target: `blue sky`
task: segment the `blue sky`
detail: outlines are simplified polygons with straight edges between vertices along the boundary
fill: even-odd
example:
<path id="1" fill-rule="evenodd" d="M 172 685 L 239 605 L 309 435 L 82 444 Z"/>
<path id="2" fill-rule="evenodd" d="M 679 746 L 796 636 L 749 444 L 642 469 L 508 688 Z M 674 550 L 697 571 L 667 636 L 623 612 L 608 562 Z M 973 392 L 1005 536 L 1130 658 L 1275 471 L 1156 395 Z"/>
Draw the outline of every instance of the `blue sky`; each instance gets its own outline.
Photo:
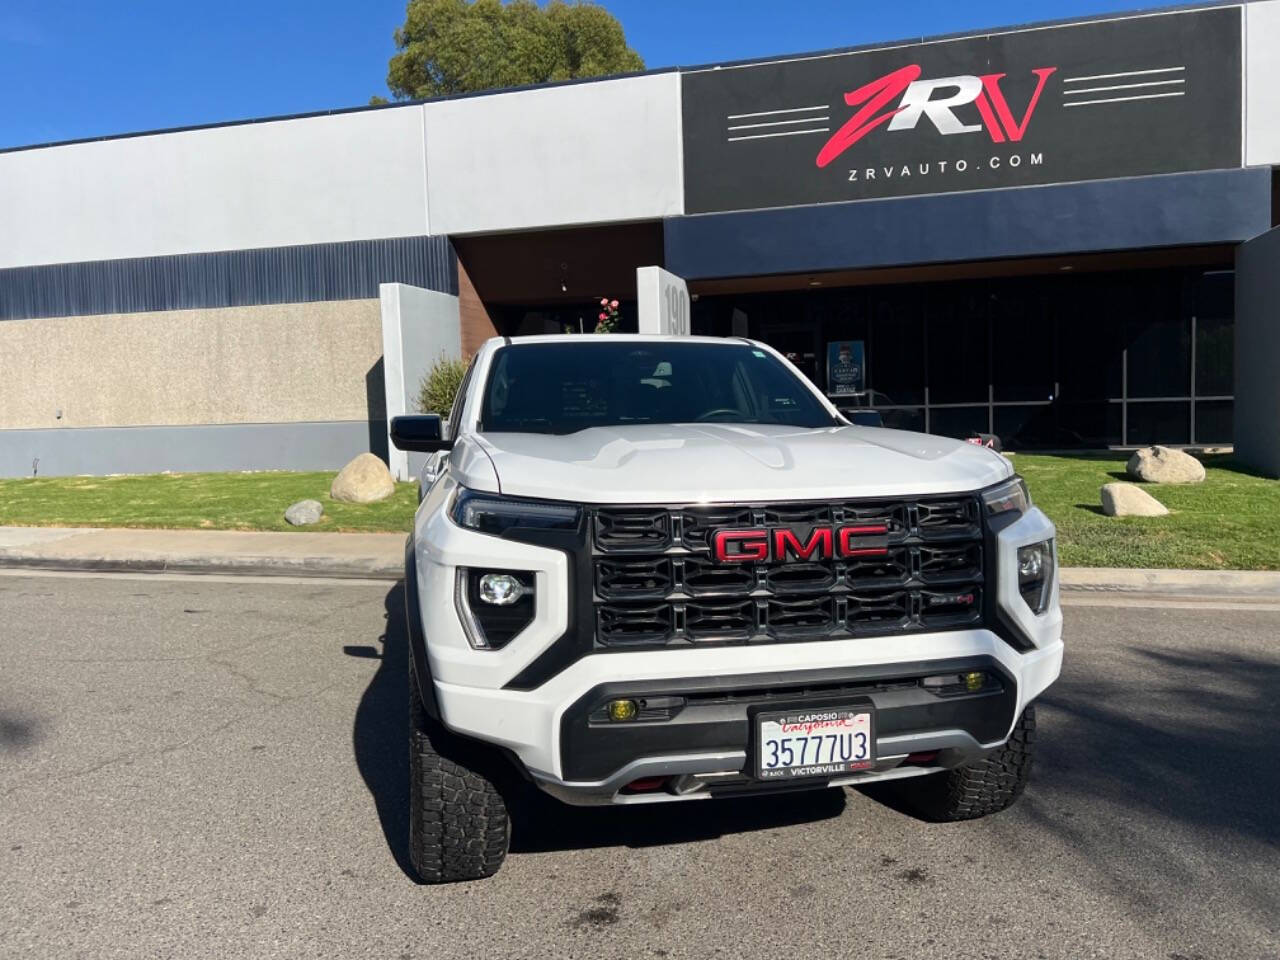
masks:
<path id="1" fill-rule="evenodd" d="M 197 4 L 167 0 L 0 0 L 0 147 L 360 105 L 374 94 L 385 95 L 386 63 L 393 52 L 392 31 L 403 20 L 404 0 L 229 0 Z M 1122 0 L 1042 0 L 1038 2 L 923 0 L 908 4 L 862 0 L 606 0 L 649 67 L 685 65 L 818 49 L 1160 5 Z"/>

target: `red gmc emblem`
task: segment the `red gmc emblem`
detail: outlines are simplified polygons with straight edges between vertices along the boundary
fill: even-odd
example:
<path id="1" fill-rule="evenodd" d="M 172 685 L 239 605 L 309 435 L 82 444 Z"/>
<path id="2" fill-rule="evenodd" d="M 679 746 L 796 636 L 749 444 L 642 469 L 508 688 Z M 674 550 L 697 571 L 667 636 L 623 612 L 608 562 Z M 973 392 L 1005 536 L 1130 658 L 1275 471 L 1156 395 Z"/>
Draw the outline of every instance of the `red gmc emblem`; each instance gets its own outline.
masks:
<path id="1" fill-rule="evenodd" d="M 819 524 L 801 532 L 785 527 L 768 527 L 740 529 L 722 529 L 712 532 L 711 541 L 712 556 L 720 563 L 746 563 L 818 561 L 840 558 L 883 556 L 888 554 L 888 527 L 886 523 L 878 523 L 832 526 Z"/>

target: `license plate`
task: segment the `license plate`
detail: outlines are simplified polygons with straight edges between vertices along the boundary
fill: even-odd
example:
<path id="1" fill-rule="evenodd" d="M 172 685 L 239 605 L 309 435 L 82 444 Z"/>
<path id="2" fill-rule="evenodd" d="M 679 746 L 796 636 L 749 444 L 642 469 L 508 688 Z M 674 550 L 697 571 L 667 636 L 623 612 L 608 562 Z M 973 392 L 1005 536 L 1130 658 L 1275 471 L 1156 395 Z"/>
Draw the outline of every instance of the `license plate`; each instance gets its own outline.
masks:
<path id="1" fill-rule="evenodd" d="M 757 715 L 758 746 L 757 769 L 759 778 L 765 780 L 793 779 L 811 777 L 830 777 L 869 769 L 874 761 L 873 713 L 869 708 L 819 708 Z"/>

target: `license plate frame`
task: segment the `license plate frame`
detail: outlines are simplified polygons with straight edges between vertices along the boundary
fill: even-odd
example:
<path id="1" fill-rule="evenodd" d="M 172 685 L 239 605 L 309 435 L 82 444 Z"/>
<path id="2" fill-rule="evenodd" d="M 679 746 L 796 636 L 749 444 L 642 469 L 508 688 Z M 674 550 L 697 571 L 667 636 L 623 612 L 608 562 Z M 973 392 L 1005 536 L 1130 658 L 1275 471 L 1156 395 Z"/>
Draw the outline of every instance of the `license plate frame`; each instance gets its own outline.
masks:
<path id="1" fill-rule="evenodd" d="M 790 709 L 753 711 L 751 744 L 754 775 L 757 780 L 770 783 L 788 783 L 831 779 L 867 771 L 873 767 L 876 759 L 875 734 L 875 707 L 869 702 L 815 706 L 798 706 Z M 865 736 L 865 756 L 858 737 L 853 737 L 850 746 L 853 757 L 847 760 L 841 758 L 839 741 L 835 744 L 827 762 L 794 763 L 766 766 L 770 738 L 790 740 L 793 755 L 798 746 L 796 739 L 802 736 L 807 742 L 803 748 L 806 752 L 815 738 L 833 735 L 860 734 Z M 815 748 L 820 758 L 826 754 L 820 746 Z"/>

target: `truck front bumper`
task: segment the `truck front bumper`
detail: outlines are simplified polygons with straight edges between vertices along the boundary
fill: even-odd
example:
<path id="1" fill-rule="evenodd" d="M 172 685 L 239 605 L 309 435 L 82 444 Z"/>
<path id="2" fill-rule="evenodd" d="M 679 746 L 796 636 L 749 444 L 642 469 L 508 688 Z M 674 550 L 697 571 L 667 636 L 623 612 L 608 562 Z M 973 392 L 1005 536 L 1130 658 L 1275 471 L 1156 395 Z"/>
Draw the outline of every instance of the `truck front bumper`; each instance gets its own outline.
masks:
<path id="1" fill-rule="evenodd" d="M 1063 650 L 1061 641 L 1021 654 L 992 632 L 976 630 L 891 638 L 892 642 L 865 640 L 789 644 L 756 649 L 727 648 L 594 656 L 585 658 L 534 691 L 491 690 L 434 683 L 443 721 L 453 731 L 510 749 L 539 787 L 567 802 L 581 804 L 657 802 L 786 789 L 789 785 L 755 780 L 753 714 L 759 709 L 868 704 L 876 711 L 876 763 L 870 770 L 834 779 L 801 782 L 808 787 L 856 783 L 923 774 L 968 762 L 1005 743 L 1020 712 L 1058 677 Z M 616 699 L 682 701 L 671 718 L 618 723 L 601 718 L 602 705 Z M 991 679 L 980 692 L 941 697 L 920 684 L 926 676 L 981 671 Z M 661 788 L 640 793 L 629 788 L 636 780 L 662 779 Z"/>

